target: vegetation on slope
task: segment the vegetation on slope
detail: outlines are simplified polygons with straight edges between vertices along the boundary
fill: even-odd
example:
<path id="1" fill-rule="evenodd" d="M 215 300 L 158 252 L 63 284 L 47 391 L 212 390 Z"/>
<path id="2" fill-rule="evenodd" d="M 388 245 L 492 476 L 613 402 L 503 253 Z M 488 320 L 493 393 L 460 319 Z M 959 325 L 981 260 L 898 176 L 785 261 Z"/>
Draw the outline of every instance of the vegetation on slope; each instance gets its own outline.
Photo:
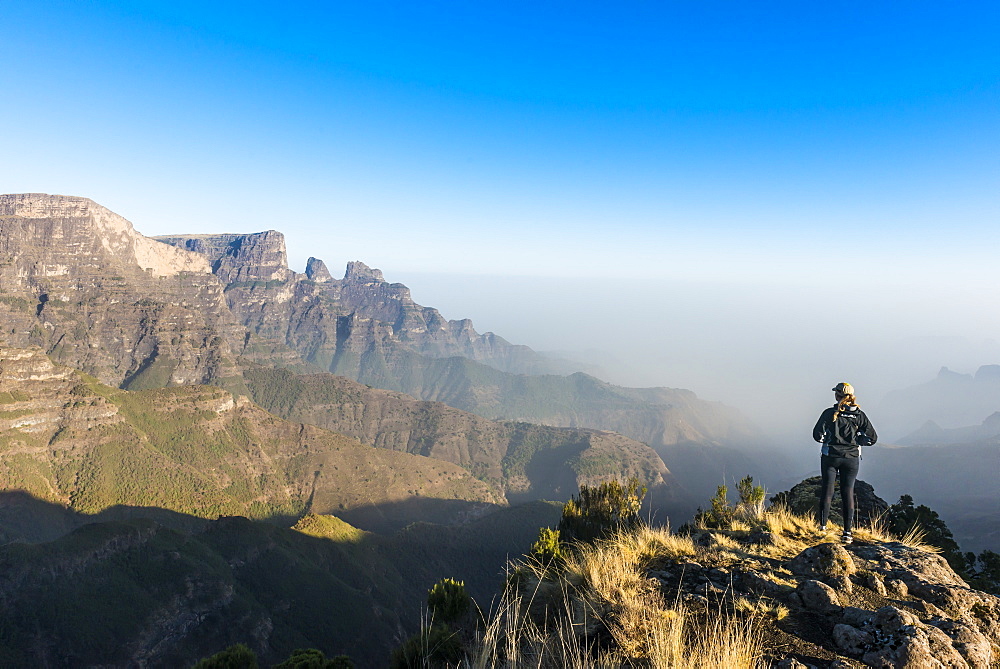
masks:
<path id="1" fill-rule="evenodd" d="M 64 505 L 75 512 L 94 514 L 117 507 L 145 507 L 212 519 L 226 514 L 293 522 L 304 513 L 362 513 L 375 528 L 401 527 L 415 519 L 448 520 L 470 511 L 470 503 L 484 509 L 503 500 L 499 495 L 459 466 L 431 458 L 373 448 L 349 437 L 314 427 L 288 422 L 213 386 L 183 386 L 132 392 L 111 388 L 76 372 L 54 368 L 42 355 L 39 364 L 48 365 L 59 377 L 32 385 L 28 400 L 9 402 L 6 429 L 0 430 L 0 489 L 21 491 Z M 10 535 L 13 525 L 6 526 L 9 538 L 46 539 L 56 535 L 35 533 L 29 523 L 21 523 L 18 534 Z"/>
<path id="2" fill-rule="evenodd" d="M 537 503 L 502 510 L 460 527 L 419 523 L 389 537 L 366 533 L 330 517 L 307 516 L 298 522 L 299 531 L 234 517 L 205 523 L 199 531 L 178 532 L 148 520 L 89 523 L 51 543 L 0 545 L 0 666 L 47 666 L 116 665 L 189 666 L 195 659 L 211 655 L 237 643 L 244 643 L 266 663 L 277 663 L 299 648 L 318 648 L 330 657 L 348 653 L 361 667 L 383 667 L 400 632 L 412 632 L 428 588 L 448 574 L 462 572 L 469 591 L 484 602 L 499 588 L 503 577 L 501 567 L 511 552 L 526 551 L 539 524 L 554 523 L 560 513 L 556 505 Z"/>

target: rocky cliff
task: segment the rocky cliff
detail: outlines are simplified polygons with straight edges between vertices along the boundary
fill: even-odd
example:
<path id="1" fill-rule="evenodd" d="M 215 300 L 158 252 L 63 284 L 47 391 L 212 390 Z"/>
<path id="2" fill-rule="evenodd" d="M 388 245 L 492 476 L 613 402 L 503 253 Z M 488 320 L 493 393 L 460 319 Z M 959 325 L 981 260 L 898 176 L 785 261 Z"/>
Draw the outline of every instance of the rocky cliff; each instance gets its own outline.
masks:
<path id="1" fill-rule="evenodd" d="M 222 287 L 204 256 L 172 248 L 138 234 L 127 220 L 85 198 L 38 194 L 0 195 L 0 320 L 4 324 L 0 337 L 11 346 L 41 346 L 60 363 L 80 369 L 116 386 L 145 387 L 201 382 L 235 376 L 233 345 L 241 346 L 243 329 L 234 321 L 225 304 Z"/>
<path id="2" fill-rule="evenodd" d="M 155 241 L 138 234 L 126 220 L 82 197 L 30 195 L 3 196 L 0 221 L 0 313 L 6 328 L 0 337 L 12 346 L 38 346 L 60 363 L 75 367 L 117 387 L 136 389 L 209 382 L 244 390 L 241 371 L 254 363 L 303 371 L 330 371 L 369 385 L 443 403 L 488 418 L 621 433 L 658 449 L 670 468 L 672 458 L 696 480 L 701 460 L 662 449 L 674 446 L 724 448 L 757 440 L 756 431 L 736 412 L 678 389 L 623 389 L 578 372 L 570 376 L 510 373 L 544 371 L 551 362 L 525 347 L 512 345 L 491 333 L 478 334 L 469 321 L 446 321 L 436 310 L 415 304 L 404 285 L 386 282 L 380 271 L 358 262 L 349 263 L 343 279 L 333 279 L 322 260 L 311 259 L 304 275 L 289 270 L 282 233 L 171 236 Z M 316 423 L 325 424 L 318 412 L 312 411 Z M 715 470 L 702 478 L 715 480 Z"/>
<path id="3" fill-rule="evenodd" d="M 386 282 L 381 272 L 360 262 L 348 263 L 344 279 L 333 279 L 322 260 L 311 258 L 303 276 L 288 269 L 283 235 L 275 231 L 250 234 L 163 236 L 154 238 L 179 248 L 204 254 L 226 289 L 229 306 L 245 326 L 262 337 L 283 341 L 322 369 L 358 377 L 361 357 L 371 349 L 404 348 L 415 353 L 436 358 L 459 356 L 515 373 L 539 373 L 566 368 L 524 346 L 515 346 L 492 333 L 478 334 L 468 320 L 448 321 L 435 309 L 415 304 L 406 285 Z"/>
<path id="4" fill-rule="evenodd" d="M 406 285 L 386 282 L 381 272 L 358 262 L 349 262 L 343 280 L 332 279 L 321 260 L 311 259 L 305 276 L 285 271 L 284 240 L 272 231 L 258 234 L 166 237 L 156 238 L 182 248 L 203 252 L 225 284 L 229 308 L 249 330 L 266 340 L 281 341 L 317 367 L 380 388 L 400 391 L 421 399 L 440 402 L 490 418 L 530 421 L 555 426 L 613 430 L 656 447 L 695 443 L 719 445 L 757 443 L 761 437 L 738 412 L 720 404 L 702 401 L 689 391 L 665 388 L 635 389 L 617 387 L 580 372 L 567 377 L 543 373 L 551 362 L 526 347 L 512 345 L 492 333 L 478 334 L 469 320 L 447 321 L 436 310 L 415 304 Z"/>

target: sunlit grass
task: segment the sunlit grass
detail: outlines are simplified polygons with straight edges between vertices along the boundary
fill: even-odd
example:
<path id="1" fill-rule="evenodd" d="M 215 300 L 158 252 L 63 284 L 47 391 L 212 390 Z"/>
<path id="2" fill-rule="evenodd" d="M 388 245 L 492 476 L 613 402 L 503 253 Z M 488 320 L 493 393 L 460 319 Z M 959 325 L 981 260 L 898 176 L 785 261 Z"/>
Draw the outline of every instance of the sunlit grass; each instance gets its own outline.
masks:
<path id="1" fill-rule="evenodd" d="M 460 667 L 545 668 L 563 667 L 584 668 L 634 666 L 692 669 L 699 667 L 755 668 L 763 666 L 765 629 L 790 615 L 789 607 L 771 598 L 729 592 L 717 606 L 706 611 L 703 604 L 688 608 L 680 594 L 671 600 L 671 587 L 651 574 L 693 561 L 705 568 L 751 568 L 780 587 L 794 588 L 795 580 L 784 563 L 811 546 L 838 540 L 842 528 L 831 524 L 827 532 L 820 532 L 816 520 L 778 505 L 762 511 L 737 515 L 726 529 L 695 527 L 683 533 L 644 526 L 622 532 L 606 540 L 573 546 L 557 568 L 531 561 L 515 563 L 499 608 L 486 618 Z M 934 551 L 916 530 L 895 538 L 878 521 L 871 527 L 859 527 L 853 532 L 858 541 L 900 542 L 910 547 Z"/>

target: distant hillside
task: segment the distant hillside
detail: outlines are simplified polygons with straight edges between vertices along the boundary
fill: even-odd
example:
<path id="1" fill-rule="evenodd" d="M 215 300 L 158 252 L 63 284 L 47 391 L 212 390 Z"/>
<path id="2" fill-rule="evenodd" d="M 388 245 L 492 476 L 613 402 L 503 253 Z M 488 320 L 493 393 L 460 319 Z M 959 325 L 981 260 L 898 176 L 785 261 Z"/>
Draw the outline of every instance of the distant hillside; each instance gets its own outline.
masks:
<path id="1" fill-rule="evenodd" d="M 862 475 L 892 500 L 903 494 L 919 494 L 921 501 L 939 512 L 953 532 L 963 550 L 979 552 L 987 548 L 1000 553 L 1000 481 L 997 474 L 1000 470 L 1000 440 L 994 437 L 977 443 L 891 448 L 874 447 L 866 450 L 862 467 Z"/>
<path id="2" fill-rule="evenodd" d="M 946 428 L 952 428 L 978 424 L 992 414 L 1000 410 L 1000 365 L 983 365 L 974 374 L 960 374 L 942 367 L 937 377 L 923 384 L 891 392 L 883 399 L 878 408 L 880 432 L 890 439 L 895 440 L 912 433 L 929 421 Z"/>
<path id="3" fill-rule="evenodd" d="M 457 465 L 439 460 L 366 446 L 355 439 L 318 428 L 285 421 L 217 387 L 189 386 L 134 392 L 112 389 L 67 368 L 55 367 L 38 349 L 1 348 L 0 359 L 0 490 L 21 491 L 90 515 L 116 506 L 151 507 L 208 518 L 224 515 L 244 515 L 254 518 L 297 517 L 303 513 L 362 513 L 374 527 L 400 526 L 418 519 L 452 520 L 479 507 L 481 511 L 504 500 L 498 493 Z M 12 513 L 27 540 L 45 539 L 44 528 Z M 8 528 L 6 539 L 20 538 Z M 8 510 L 0 508 L 0 520 Z"/>
<path id="4" fill-rule="evenodd" d="M 690 391 L 663 388 L 645 389 L 620 388 L 579 372 L 567 377 L 554 374 L 573 370 L 523 346 L 515 346 L 492 334 L 478 335 L 469 321 L 445 321 L 436 310 L 415 304 L 406 285 L 386 282 L 380 271 L 351 261 L 342 280 L 332 278 L 322 261 L 312 258 L 304 276 L 288 270 L 283 237 L 275 231 L 244 235 L 163 236 L 155 238 L 186 250 L 203 253 L 224 285 L 229 309 L 250 332 L 262 339 L 286 345 L 315 367 L 380 388 L 403 392 L 419 399 L 441 402 L 489 418 L 526 421 L 550 425 L 611 430 L 655 446 L 683 443 L 707 443 L 736 446 L 762 442 L 759 432 L 737 411 L 721 404 L 700 400 Z"/>
<path id="5" fill-rule="evenodd" d="M 654 450 L 646 445 L 611 432 L 578 428 L 556 428 L 520 422 L 494 421 L 435 402 L 418 401 L 404 394 L 374 388 L 331 374 L 295 375 L 286 370 L 256 368 L 247 370 L 245 377 L 254 400 L 277 415 L 349 435 L 373 446 L 433 457 L 461 465 L 483 480 L 496 485 L 512 502 L 533 499 L 567 500 L 583 485 L 592 485 L 610 478 L 624 479 L 635 476 L 648 487 L 650 497 L 658 508 L 674 506 L 682 495 L 677 483 Z"/>
<path id="6" fill-rule="evenodd" d="M 971 426 L 948 428 L 943 428 L 932 421 L 928 421 L 918 430 L 898 440 L 901 445 L 935 445 L 973 443 L 997 438 L 1000 434 L 1000 410 L 988 416 L 981 424 Z"/>

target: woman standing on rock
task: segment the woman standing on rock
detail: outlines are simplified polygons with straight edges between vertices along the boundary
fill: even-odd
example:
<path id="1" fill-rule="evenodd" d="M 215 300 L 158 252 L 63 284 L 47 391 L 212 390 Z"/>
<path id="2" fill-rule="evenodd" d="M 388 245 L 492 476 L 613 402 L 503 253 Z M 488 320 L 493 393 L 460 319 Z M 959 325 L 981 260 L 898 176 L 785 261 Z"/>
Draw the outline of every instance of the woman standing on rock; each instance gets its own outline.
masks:
<path id="1" fill-rule="evenodd" d="M 877 440 L 877 434 L 869 419 L 857 404 L 853 387 L 843 381 L 832 389 L 835 394 L 836 404 L 823 412 L 817 422 L 813 432 L 814 439 L 822 444 L 821 466 L 822 482 L 820 493 L 820 530 L 826 531 L 836 478 L 839 473 L 843 514 L 843 530 L 842 543 L 851 544 L 855 508 L 854 501 L 854 485 L 858 474 L 860 461 L 860 447 L 874 444 Z"/>

